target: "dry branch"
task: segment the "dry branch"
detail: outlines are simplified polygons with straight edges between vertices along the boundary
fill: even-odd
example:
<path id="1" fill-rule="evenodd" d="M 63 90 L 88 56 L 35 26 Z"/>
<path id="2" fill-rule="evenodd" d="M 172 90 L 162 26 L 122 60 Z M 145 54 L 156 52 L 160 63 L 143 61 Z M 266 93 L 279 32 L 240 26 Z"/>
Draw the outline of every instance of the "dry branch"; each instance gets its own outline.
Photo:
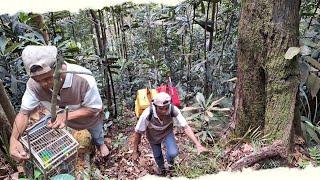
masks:
<path id="1" fill-rule="evenodd" d="M 81 74 L 90 75 L 94 75 L 90 72 L 86 72 L 74 71 L 60 71 L 61 74 L 67 73 L 76 74 Z"/>
<path id="2" fill-rule="evenodd" d="M 275 141 L 272 145 L 262 148 L 261 150 L 255 153 L 249 155 L 239 160 L 235 163 L 231 165 L 230 169 L 233 171 L 240 170 L 245 167 L 248 167 L 255 164 L 255 163 L 264 159 L 273 157 L 277 156 L 281 156 L 282 158 L 286 158 L 285 155 L 286 149 L 282 142 L 283 141 Z"/>

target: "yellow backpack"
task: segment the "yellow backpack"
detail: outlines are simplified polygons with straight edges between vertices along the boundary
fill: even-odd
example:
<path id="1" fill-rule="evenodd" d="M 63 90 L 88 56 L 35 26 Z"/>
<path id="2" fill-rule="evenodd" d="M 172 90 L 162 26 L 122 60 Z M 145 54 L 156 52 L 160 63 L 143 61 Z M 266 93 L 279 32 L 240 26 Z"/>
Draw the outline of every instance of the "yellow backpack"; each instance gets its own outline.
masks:
<path id="1" fill-rule="evenodd" d="M 157 93 L 156 89 L 153 89 L 145 88 L 137 91 L 137 94 L 135 102 L 135 111 L 136 117 L 138 117 L 139 118 L 142 113 L 150 104 L 150 103 L 153 98 Z"/>

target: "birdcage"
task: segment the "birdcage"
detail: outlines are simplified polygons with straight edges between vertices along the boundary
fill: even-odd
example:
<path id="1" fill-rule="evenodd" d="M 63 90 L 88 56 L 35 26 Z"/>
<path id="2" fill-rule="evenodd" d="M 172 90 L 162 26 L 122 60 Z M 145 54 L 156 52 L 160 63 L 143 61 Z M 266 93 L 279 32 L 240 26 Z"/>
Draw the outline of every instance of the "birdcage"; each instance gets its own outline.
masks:
<path id="1" fill-rule="evenodd" d="M 26 130 L 27 134 L 23 136 L 20 140 L 29 152 L 31 152 L 31 156 L 30 160 L 26 164 L 26 171 L 32 174 L 34 167 L 38 168 L 46 179 L 59 174 L 65 173 L 70 174 L 74 174 L 77 158 L 77 153 L 79 144 L 73 137 L 66 129 L 53 129 L 46 126 L 47 122 L 52 118 L 50 116 L 46 116 L 37 123 L 31 127 Z"/>

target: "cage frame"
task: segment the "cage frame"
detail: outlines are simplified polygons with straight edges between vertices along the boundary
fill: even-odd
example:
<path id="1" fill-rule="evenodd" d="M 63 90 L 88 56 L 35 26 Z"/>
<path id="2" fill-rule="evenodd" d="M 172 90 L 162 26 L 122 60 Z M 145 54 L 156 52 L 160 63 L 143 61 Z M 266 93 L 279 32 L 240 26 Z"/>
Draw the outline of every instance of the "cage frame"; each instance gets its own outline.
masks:
<path id="1" fill-rule="evenodd" d="M 20 141 L 30 153 L 32 167 L 34 164 L 43 174 L 45 179 L 47 179 L 53 175 L 57 175 L 58 171 L 55 170 L 66 163 L 68 167 L 69 163 L 74 166 L 70 172 L 67 173 L 74 173 L 76 166 L 78 153 L 79 143 L 65 128 L 61 129 L 54 129 L 46 127 L 47 122 L 51 119 L 50 115 L 44 117 L 26 130 L 26 134 L 20 138 Z M 57 154 L 52 155 L 52 151 L 46 149 L 49 147 L 54 149 L 56 147 L 53 147 L 55 143 L 64 147 L 61 149 L 59 146 L 57 153 L 54 151 Z M 48 140 L 47 135 L 50 135 L 49 142 L 42 141 L 43 144 L 37 144 L 37 141 Z M 64 146 L 66 144 L 58 144 L 63 140 L 68 140 L 67 145 L 68 146 Z M 45 152 L 50 153 L 50 155 L 45 154 L 46 157 L 49 157 L 45 163 L 44 154 L 40 154 Z M 74 161 L 65 162 L 71 157 L 75 157 Z M 32 137 L 37 135 L 38 132 L 41 135 L 37 137 Z M 36 146 L 41 147 L 40 150 L 34 147 Z M 41 146 L 45 144 L 45 147 Z"/>

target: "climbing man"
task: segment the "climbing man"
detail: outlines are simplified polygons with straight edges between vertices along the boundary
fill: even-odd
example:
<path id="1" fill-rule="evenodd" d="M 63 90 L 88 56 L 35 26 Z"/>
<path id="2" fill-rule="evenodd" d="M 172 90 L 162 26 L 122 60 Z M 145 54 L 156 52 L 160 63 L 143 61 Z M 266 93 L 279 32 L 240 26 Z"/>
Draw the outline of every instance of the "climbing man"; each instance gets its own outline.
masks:
<path id="1" fill-rule="evenodd" d="M 106 156 L 110 153 L 104 142 L 103 118 L 104 118 L 102 107 L 103 107 L 102 101 L 94 77 L 90 75 L 82 74 L 62 73 L 60 78 L 61 82 L 57 99 L 57 105 L 60 107 L 68 107 L 69 111 L 67 120 L 65 112 L 57 114 L 57 118 L 54 122 L 48 121 L 47 126 L 53 128 L 62 128 L 66 125 L 77 130 L 87 129 L 91 134 L 93 143 L 97 146 L 101 156 Z M 53 77 L 56 61 L 57 63 L 57 48 L 54 46 L 27 46 L 22 53 L 22 59 L 27 73 L 30 77 L 26 85 L 26 90 L 23 96 L 20 110 L 15 119 L 10 140 L 10 155 L 18 161 L 28 159 L 29 157 L 23 147 L 19 140 L 20 137 L 27 126 L 28 119 L 30 114 L 37 106 L 41 104 L 49 110 L 51 109 L 51 98 L 53 87 Z M 62 66 L 62 71 L 73 71 L 91 73 L 88 69 L 74 64 L 70 64 L 65 62 Z"/>
<path id="2" fill-rule="evenodd" d="M 208 150 L 202 146 L 195 136 L 193 131 L 190 127 L 178 108 L 171 103 L 171 99 L 170 95 L 164 92 L 160 92 L 153 98 L 151 106 L 150 106 L 144 110 L 137 123 L 133 137 L 133 152 L 132 156 L 133 160 L 137 160 L 139 155 L 138 148 L 141 139 L 141 135 L 145 132 L 153 153 L 153 155 L 158 166 L 158 175 L 166 175 L 166 170 L 164 164 L 164 160 L 161 148 L 161 144 L 164 143 L 166 147 L 166 159 L 168 163 L 169 170 L 173 170 L 174 159 L 178 154 L 178 149 L 173 131 L 173 116 L 178 120 L 179 125 L 183 127 L 186 135 L 193 141 L 196 147 L 199 154 Z"/>

